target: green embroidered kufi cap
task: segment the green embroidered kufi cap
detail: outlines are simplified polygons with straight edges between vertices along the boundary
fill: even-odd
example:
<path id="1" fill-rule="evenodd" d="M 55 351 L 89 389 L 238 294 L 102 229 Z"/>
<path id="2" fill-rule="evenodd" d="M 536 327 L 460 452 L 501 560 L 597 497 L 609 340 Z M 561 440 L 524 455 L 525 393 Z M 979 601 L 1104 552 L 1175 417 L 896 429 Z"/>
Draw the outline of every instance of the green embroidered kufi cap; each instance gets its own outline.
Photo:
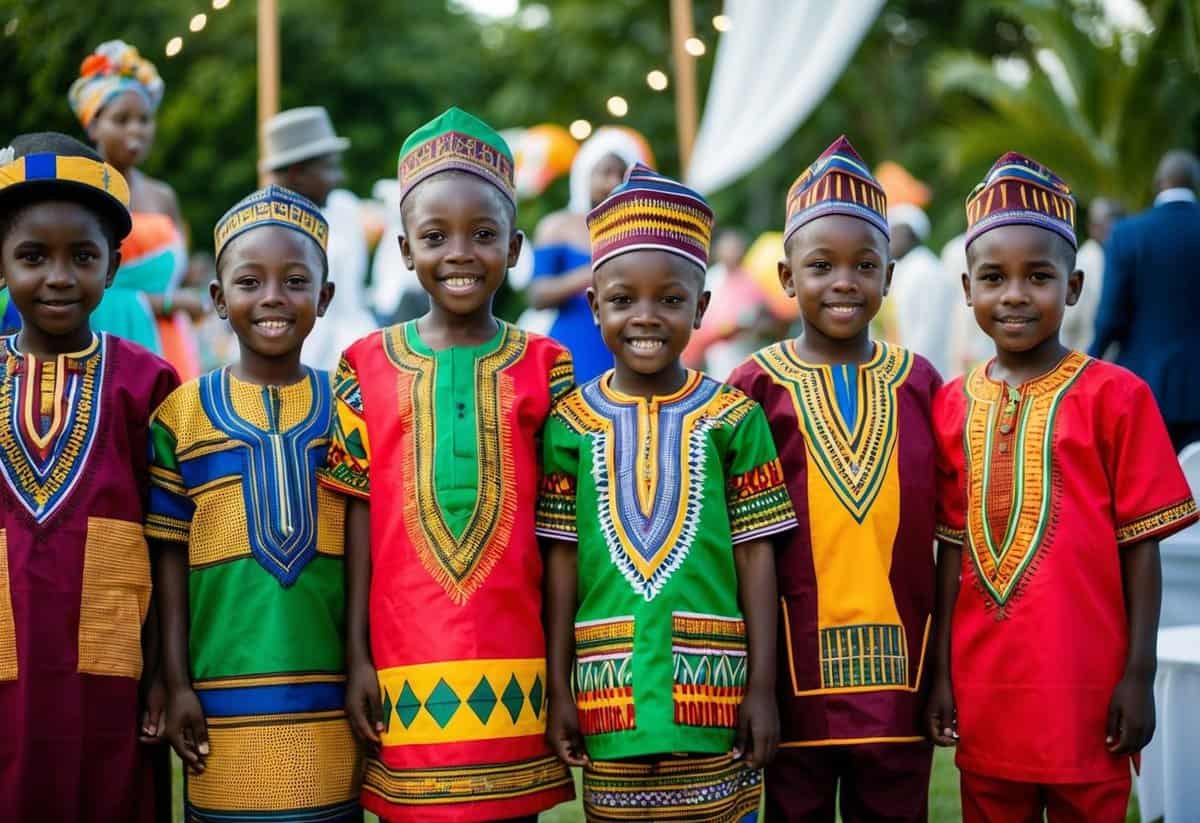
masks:
<path id="1" fill-rule="evenodd" d="M 401 186 L 401 201 L 422 181 L 439 172 L 457 170 L 473 174 L 496 186 L 515 207 L 514 160 L 509 146 L 497 131 L 478 118 L 456 107 L 451 108 L 416 130 L 406 139 L 401 149 L 398 164 L 398 175 Z"/>

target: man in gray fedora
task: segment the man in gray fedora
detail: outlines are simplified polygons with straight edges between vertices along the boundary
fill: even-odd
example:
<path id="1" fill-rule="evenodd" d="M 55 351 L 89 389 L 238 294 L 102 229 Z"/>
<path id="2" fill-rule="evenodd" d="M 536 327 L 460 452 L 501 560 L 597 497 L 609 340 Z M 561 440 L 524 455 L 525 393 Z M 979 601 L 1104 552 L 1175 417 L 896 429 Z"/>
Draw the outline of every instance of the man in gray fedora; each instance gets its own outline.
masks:
<path id="1" fill-rule="evenodd" d="M 342 351 L 357 339 L 373 330 L 377 326 L 367 303 L 364 281 L 368 263 L 368 249 L 360 215 L 360 203 L 354 194 L 339 187 L 343 179 L 341 156 L 350 146 L 349 140 L 336 134 L 325 107 L 309 106 L 283 111 L 268 120 L 264 128 L 264 153 L 259 166 L 273 182 L 306 196 L 320 207 L 329 224 L 328 256 L 330 280 L 336 284 L 336 294 L 324 317 L 320 319 L 305 342 L 302 357 L 306 364 L 325 370 L 335 370 Z"/>

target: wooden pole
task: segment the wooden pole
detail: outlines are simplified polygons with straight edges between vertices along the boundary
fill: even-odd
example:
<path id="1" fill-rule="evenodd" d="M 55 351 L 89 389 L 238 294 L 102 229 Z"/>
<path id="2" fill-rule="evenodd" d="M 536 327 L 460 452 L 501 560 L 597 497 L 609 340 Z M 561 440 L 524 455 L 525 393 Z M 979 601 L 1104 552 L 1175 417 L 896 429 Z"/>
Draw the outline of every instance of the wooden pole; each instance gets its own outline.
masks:
<path id="1" fill-rule="evenodd" d="M 264 132 L 266 121 L 279 112 L 279 88 L 280 78 L 278 0 L 258 0 L 257 22 L 258 108 L 259 157 L 265 156 Z M 265 185 L 267 175 L 260 171 L 259 178 L 260 185 Z"/>
<path id="2" fill-rule="evenodd" d="M 695 60 L 686 50 L 685 41 L 694 36 L 693 23 L 693 10 L 691 0 L 670 0 L 672 51 L 675 74 L 675 102 L 681 173 L 685 178 L 689 166 L 698 126 L 697 98 Z"/>

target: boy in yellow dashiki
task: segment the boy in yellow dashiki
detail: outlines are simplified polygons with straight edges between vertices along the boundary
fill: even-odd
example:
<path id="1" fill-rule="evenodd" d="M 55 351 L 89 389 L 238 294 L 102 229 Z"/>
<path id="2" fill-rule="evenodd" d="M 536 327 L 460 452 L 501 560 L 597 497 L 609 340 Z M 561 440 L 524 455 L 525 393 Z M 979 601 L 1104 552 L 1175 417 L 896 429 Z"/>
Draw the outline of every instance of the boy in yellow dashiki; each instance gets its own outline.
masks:
<path id="1" fill-rule="evenodd" d="M 779 654 L 777 691 L 781 707 L 782 751 L 767 774 L 767 811 L 771 820 L 833 822 L 839 794 L 842 820 L 925 821 L 932 750 L 922 733 L 925 657 L 934 593 L 935 470 L 931 408 L 941 377 L 923 357 L 870 338 L 869 328 L 891 279 L 885 194 L 848 141 L 842 136 L 800 176 L 789 192 L 784 260 L 779 265 L 781 284 L 802 310 L 803 334 L 761 350 L 732 374 L 729 381 L 763 405 L 770 421 L 800 526 L 777 557 L 783 645 Z"/>
<path id="2" fill-rule="evenodd" d="M 534 531 L 539 434 L 554 398 L 571 387 L 570 356 L 555 341 L 512 328 L 492 315 L 493 296 L 518 256 L 523 237 L 516 228 L 512 153 L 497 132 L 468 113 L 453 108 L 410 135 L 401 150 L 402 255 L 430 297 L 430 312 L 421 318 L 371 334 L 346 350 L 335 381 L 338 421 L 323 484 L 350 497 L 347 515 L 349 709 L 356 733 L 376 751 L 367 765 L 362 796 L 363 806 L 390 821 L 535 821 L 537 813 L 573 796 L 572 779 L 545 744 L 545 644 L 540 620 L 542 561 Z"/>
<path id="3" fill-rule="evenodd" d="M 543 490 L 538 509 L 538 533 L 549 542 L 547 567 L 550 712 L 548 737 L 565 763 L 584 767 L 584 803 L 589 821 L 665 820 L 725 823 L 757 819 L 764 765 L 774 754 L 779 726 L 773 694 L 776 616 L 773 548 L 768 537 L 795 526 L 794 516 L 763 411 L 742 393 L 682 366 L 680 356 L 709 303 L 704 281 L 713 212 L 699 194 L 637 163 L 620 185 L 588 215 L 595 281 L 587 296 L 615 366 L 558 403 L 545 431 Z"/>
<path id="4" fill-rule="evenodd" d="M 343 500 L 317 486 L 316 471 L 325 460 L 334 416 L 330 376 L 300 364 L 301 345 L 334 294 L 326 278 L 326 223 L 313 203 L 286 189 L 270 185 L 239 202 L 218 223 L 215 232 L 217 279 L 210 287 L 217 313 L 229 321 L 239 341 L 240 362 L 184 384 L 161 405 L 153 423 L 152 489 L 145 533 L 155 541 L 156 579 L 162 613 L 168 706 L 167 737 L 188 767 L 185 807 L 188 821 L 358 821 L 359 754 L 344 709 L 344 629 Z"/>

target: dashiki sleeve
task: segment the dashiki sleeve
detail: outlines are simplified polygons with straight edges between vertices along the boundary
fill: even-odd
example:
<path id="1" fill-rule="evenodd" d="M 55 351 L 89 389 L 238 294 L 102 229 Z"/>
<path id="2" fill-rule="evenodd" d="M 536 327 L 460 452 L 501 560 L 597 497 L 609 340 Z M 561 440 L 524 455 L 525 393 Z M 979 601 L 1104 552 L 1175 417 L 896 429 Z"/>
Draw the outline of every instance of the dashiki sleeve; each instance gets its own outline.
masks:
<path id="1" fill-rule="evenodd" d="M 963 428 L 965 420 L 965 405 L 963 399 L 963 383 L 961 379 L 944 386 L 935 397 L 933 407 L 933 418 L 936 449 L 936 537 L 948 543 L 962 545 L 965 539 L 966 515 L 965 473 L 963 443 Z"/>
<path id="2" fill-rule="evenodd" d="M 189 542 L 191 524 L 194 516 L 195 504 L 187 492 L 177 458 L 177 438 L 175 433 L 179 425 L 180 397 L 192 387 L 186 386 L 171 394 L 162 404 L 152 418 L 150 432 L 151 443 L 150 486 L 145 532 L 148 538 L 185 544 Z"/>
<path id="3" fill-rule="evenodd" d="M 1122 548 L 1147 540 L 1161 540 L 1198 520 L 1197 506 L 1171 444 L 1167 430 L 1152 393 L 1144 382 L 1137 380 L 1118 414 L 1101 416 L 1115 423 L 1107 438 L 1110 444 L 1108 472 L 1111 479 L 1117 542 Z"/>
<path id="4" fill-rule="evenodd" d="M 577 481 L 579 469 L 579 436 L 567 426 L 556 409 L 547 420 L 543 432 L 543 472 L 536 512 L 535 527 L 536 534 L 542 538 L 572 542 L 578 542 L 576 514 Z"/>
<path id="5" fill-rule="evenodd" d="M 726 453 L 726 498 L 733 545 L 762 538 L 794 528 L 797 521 L 765 414 L 758 404 L 754 403 L 744 418 L 737 423 L 730 437 Z"/>
<path id="6" fill-rule="evenodd" d="M 326 464 L 319 472 L 319 482 L 333 491 L 366 500 L 370 495 L 369 467 L 371 453 L 360 386 L 356 369 L 348 352 L 341 359 L 333 381 L 334 409 L 333 429 Z"/>
<path id="7" fill-rule="evenodd" d="M 575 382 L 573 361 L 571 353 L 564 348 L 555 360 L 549 372 L 549 379 L 551 403 L 555 403 L 568 393 L 574 386 Z"/>

